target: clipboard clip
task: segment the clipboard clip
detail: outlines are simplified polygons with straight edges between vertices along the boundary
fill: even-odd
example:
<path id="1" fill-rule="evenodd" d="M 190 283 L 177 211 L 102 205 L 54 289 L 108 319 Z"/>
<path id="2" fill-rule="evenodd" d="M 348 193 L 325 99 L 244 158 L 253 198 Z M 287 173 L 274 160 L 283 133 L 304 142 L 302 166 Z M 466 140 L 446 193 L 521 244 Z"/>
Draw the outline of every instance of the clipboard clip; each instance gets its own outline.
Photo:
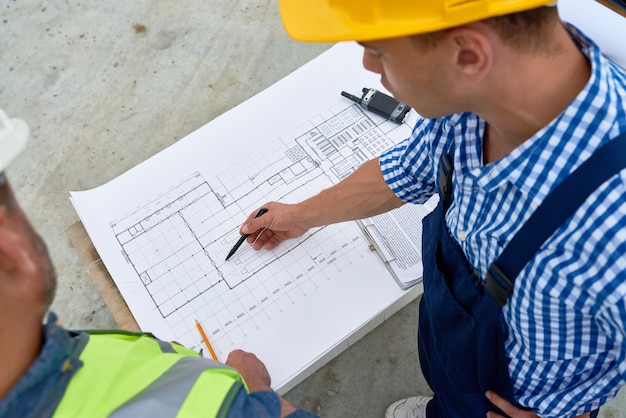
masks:
<path id="1" fill-rule="evenodd" d="M 376 225 L 372 224 L 366 225 L 362 224 L 362 229 L 367 238 L 370 243 L 369 247 L 371 251 L 376 251 L 384 263 L 388 264 L 396 259 L 396 257 L 387 240 L 379 231 Z"/>

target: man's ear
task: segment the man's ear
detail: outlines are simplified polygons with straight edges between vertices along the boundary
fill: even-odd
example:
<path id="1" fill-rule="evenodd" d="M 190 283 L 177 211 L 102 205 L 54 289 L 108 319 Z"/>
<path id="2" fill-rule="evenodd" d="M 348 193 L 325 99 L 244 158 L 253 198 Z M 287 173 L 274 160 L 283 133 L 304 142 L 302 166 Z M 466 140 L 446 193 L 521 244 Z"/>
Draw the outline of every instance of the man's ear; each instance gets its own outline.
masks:
<path id="1" fill-rule="evenodd" d="M 453 54 L 452 58 L 458 74 L 462 77 L 467 79 L 478 80 L 485 76 L 490 69 L 492 64 L 492 45 L 490 40 L 485 31 L 471 25 L 467 25 L 451 29 L 447 32 L 447 41 Z"/>
<path id="2" fill-rule="evenodd" d="M 18 272 L 27 273 L 35 271 L 36 267 L 32 259 L 31 254 L 24 245 L 28 242 L 11 228 L 12 223 L 8 216 L 6 207 L 0 205 L 0 272 Z"/>

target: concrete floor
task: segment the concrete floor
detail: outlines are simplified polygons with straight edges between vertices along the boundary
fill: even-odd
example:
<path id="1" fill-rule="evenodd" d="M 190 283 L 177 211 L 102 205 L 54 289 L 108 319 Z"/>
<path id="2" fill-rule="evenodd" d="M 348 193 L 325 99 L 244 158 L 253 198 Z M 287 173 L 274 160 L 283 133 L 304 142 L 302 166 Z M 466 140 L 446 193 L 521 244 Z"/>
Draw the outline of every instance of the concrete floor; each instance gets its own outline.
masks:
<path id="1" fill-rule="evenodd" d="M 268 0 L 146 0 L 101 2 L 73 0 L 5 0 L 0 3 L 0 105 L 9 115 L 22 117 L 30 124 L 32 137 L 25 154 L 7 172 L 25 210 L 49 246 L 61 280 L 53 309 L 69 328 L 112 328 L 117 327 L 65 234 L 65 229 L 79 219 L 68 199 L 68 191 L 89 189 L 107 182 L 265 88 L 328 48 L 325 44 L 299 44 L 286 37 L 279 19 L 276 2 Z M 416 333 L 417 302 L 412 303 L 285 395 L 292 403 L 327 417 L 382 417 L 386 406 L 396 399 L 428 390 L 417 368 Z M 626 393 L 601 412 L 603 418 L 626 418 Z"/>

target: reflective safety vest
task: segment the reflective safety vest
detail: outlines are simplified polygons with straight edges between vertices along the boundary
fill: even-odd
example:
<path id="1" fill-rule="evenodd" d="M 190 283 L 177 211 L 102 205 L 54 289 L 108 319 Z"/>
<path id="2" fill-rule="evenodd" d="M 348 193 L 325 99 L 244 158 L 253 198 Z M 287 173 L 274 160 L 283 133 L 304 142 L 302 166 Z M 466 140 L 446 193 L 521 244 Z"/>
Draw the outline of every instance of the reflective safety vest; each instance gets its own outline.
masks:
<path id="1" fill-rule="evenodd" d="M 220 363 L 199 357 L 196 352 L 183 347 L 158 340 L 147 334 L 116 332 L 107 331 L 106 333 L 90 332 L 85 346 L 79 358 L 83 365 L 72 378 L 53 416 L 57 417 L 161 417 L 220 417 L 225 416 L 235 396 L 242 387 L 247 388 L 238 372 Z"/>

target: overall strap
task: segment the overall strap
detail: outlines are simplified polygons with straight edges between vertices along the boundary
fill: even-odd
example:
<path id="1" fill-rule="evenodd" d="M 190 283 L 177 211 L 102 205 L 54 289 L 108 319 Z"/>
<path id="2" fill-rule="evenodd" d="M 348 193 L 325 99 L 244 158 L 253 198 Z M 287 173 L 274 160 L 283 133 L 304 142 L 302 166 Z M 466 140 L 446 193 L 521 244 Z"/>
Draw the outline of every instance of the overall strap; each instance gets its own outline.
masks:
<path id="1" fill-rule="evenodd" d="M 445 214 L 453 201 L 453 193 L 452 189 L 453 179 L 453 166 L 454 146 L 453 144 L 448 154 L 443 154 L 441 158 L 440 163 L 437 187 L 438 185 L 438 192 L 442 206 Z"/>
<path id="2" fill-rule="evenodd" d="M 514 281 L 520 272 L 535 254 L 543 243 L 579 208 L 589 195 L 610 178 L 626 167 L 626 133 L 623 133 L 599 148 L 589 159 L 584 162 L 555 188 L 540 205 L 504 249 L 498 259 L 489 266 L 485 281 L 485 287 L 501 306 L 505 305 L 509 295 L 513 288 Z"/>

